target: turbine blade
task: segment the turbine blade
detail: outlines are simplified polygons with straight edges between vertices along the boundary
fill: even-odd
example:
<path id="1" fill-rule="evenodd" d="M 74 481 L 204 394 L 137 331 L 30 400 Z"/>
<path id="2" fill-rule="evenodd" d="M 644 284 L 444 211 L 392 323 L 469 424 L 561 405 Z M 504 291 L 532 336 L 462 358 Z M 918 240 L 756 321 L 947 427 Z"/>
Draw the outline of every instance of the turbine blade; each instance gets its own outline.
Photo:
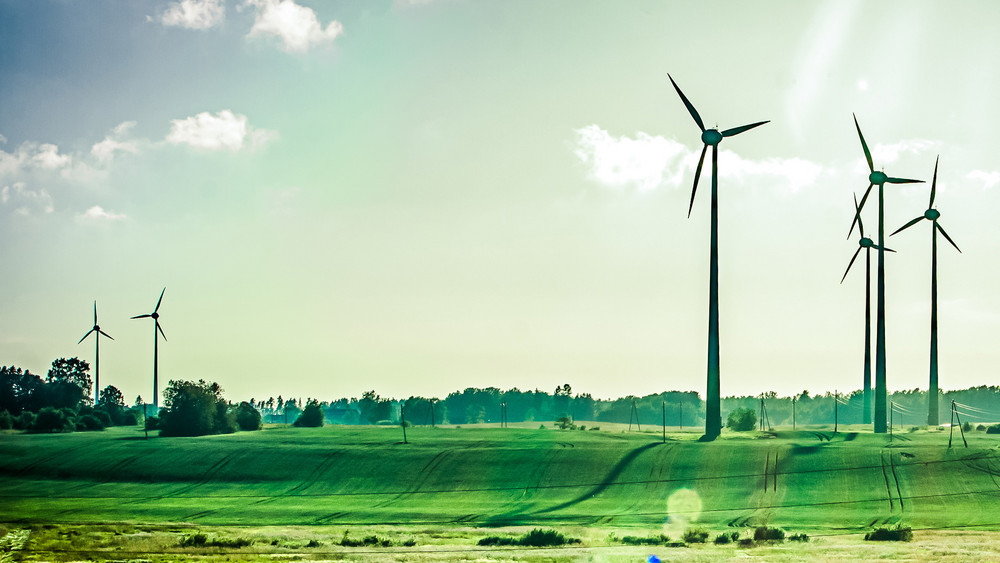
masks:
<path id="1" fill-rule="evenodd" d="M 697 188 L 705 157 L 707 151 L 708 145 L 705 144 L 696 169 L 690 203 L 689 206 L 688 218 L 689 218 L 693 209 L 693 205 Z"/>
<path id="2" fill-rule="evenodd" d="M 96 303 L 96 299 L 94 302 L 94 325 L 97 325 L 98 323 L 98 317 Z"/>
<path id="3" fill-rule="evenodd" d="M 152 316 L 149 314 L 142 314 L 144 315 L 140 315 L 131 317 L 131 319 L 147 318 Z"/>
<path id="4" fill-rule="evenodd" d="M 883 250 L 887 252 L 893 252 L 895 253 L 896 251 L 883 246 L 884 247 L 881 247 L 877 245 L 873 245 L 872 248 L 879 249 Z"/>
<path id="5" fill-rule="evenodd" d="M 158 309 L 162 301 L 163 295 L 165 291 L 165 287 L 161 292 L 161 294 L 154 310 L 154 313 L 158 312 Z"/>
<path id="6" fill-rule="evenodd" d="M 840 283 L 842 284 L 854 263 L 856 259 L 860 253 L 862 247 L 859 246 L 852 258 L 850 262 Z"/>
<path id="7" fill-rule="evenodd" d="M 925 183 L 921 180 L 909 179 L 898 178 L 892 177 L 888 177 L 886 180 L 887 183 L 897 184 L 918 183 Z"/>
<path id="8" fill-rule="evenodd" d="M 697 111 L 669 74 L 668 77 L 691 115 L 703 133 L 705 130 L 705 126 L 700 116 Z"/>
<path id="9" fill-rule="evenodd" d="M 769 123 L 769 120 L 767 120 L 729 129 L 721 132 L 722 137 L 729 137 L 734 136 L 746 131 L 764 124 Z"/>
<path id="10" fill-rule="evenodd" d="M 939 223 L 935 222 L 935 226 L 948 241 L 950 243 L 961 253 L 962 252 L 957 245 L 940 225 Z"/>
<path id="11" fill-rule="evenodd" d="M 901 227 L 894 232 L 889 235 L 892 236 L 914 225 L 919 222 L 925 218 L 924 216 L 918 216 Z"/>
<path id="12" fill-rule="evenodd" d="M 858 223 L 860 236 L 864 239 L 864 231 L 863 224 L 860 213 L 861 212 L 861 208 L 859 204 L 855 192 L 854 197 L 854 201 L 856 209 L 855 221 Z M 853 230 L 853 224 L 852 226 L 852 232 Z"/>
<path id="13" fill-rule="evenodd" d="M 102 330 L 98 330 L 99 333 L 104 336 L 112 340 L 114 340 L 113 338 Z"/>
<path id="14" fill-rule="evenodd" d="M 167 340 L 167 339 L 162 329 L 157 320 L 155 323 L 156 328 L 160 333 L 163 337 L 166 342 Z"/>
<path id="15" fill-rule="evenodd" d="M 861 201 L 856 214 L 847 238 L 849 239 L 853 232 L 854 224 L 860 221 L 860 210 L 864 208 L 865 203 L 871 192 L 872 188 L 874 184 L 870 183 Z"/>
<path id="16" fill-rule="evenodd" d="M 856 115 L 852 114 L 854 115 L 854 119 L 859 136 L 862 144 L 866 159 L 870 172 L 874 172 L 874 168 L 872 159 L 871 154 L 867 145 L 864 138 L 857 120 Z"/>
<path id="17" fill-rule="evenodd" d="M 938 170 L 939 154 L 935 162 L 935 167 L 932 181 L 932 185 L 929 202 L 928 209 L 932 208 L 934 203 L 936 192 L 936 179 Z"/>
<path id="18" fill-rule="evenodd" d="M 86 333 L 78 342 L 78 344 L 83 342 L 83 340 L 85 340 L 90 333 L 94 332 L 94 329 L 92 329 Z"/>

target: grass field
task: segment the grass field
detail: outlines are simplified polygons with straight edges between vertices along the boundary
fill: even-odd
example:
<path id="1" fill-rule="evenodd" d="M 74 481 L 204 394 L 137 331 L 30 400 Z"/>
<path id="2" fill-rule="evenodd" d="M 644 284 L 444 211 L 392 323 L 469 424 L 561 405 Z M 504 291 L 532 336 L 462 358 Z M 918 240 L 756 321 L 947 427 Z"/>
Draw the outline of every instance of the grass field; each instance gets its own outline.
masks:
<path id="1" fill-rule="evenodd" d="M 397 544 L 412 536 L 420 546 L 436 545 L 434 536 L 464 538 L 456 543 L 474 546 L 476 536 L 540 526 L 555 528 L 585 539 L 583 547 L 606 541 L 607 534 L 666 534 L 676 539 L 689 527 L 702 527 L 712 534 L 766 525 L 828 538 L 893 524 L 966 532 L 1000 530 L 1000 437 L 973 432 L 965 449 L 957 432 L 950 450 L 946 430 L 897 433 L 893 439 L 847 429 L 834 435 L 829 429 L 730 434 L 710 443 L 698 442 L 699 432 L 668 432 L 665 444 L 658 432 L 626 432 L 602 423 L 602 431 L 540 430 L 536 424 L 520 428 L 409 428 L 409 444 L 402 444 L 400 428 L 335 426 L 316 429 L 273 427 L 260 432 L 193 438 L 149 438 L 133 427 L 60 435 L 0 434 L 0 521 L 7 531 L 31 528 L 38 542 L 47 528 L 67 542 L 67 530 L 77 529 L 78 542 L 89 533 L 162 539 L 169 544 L 195 526 L 253 535 L 269 529 L 310 538 L 320 545 L 347 530 L 380 530 Z M 256 549 L 274 539 L 256 538 Z M 284 538 L 279 545 L 293 545 L 297 540 Z"/>

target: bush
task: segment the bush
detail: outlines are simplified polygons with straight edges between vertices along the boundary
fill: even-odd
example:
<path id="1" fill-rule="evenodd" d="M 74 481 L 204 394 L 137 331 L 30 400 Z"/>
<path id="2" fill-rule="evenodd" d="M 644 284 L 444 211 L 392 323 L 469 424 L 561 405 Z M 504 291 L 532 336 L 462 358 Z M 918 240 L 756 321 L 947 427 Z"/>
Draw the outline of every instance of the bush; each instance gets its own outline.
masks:
<path id="1" fill-rule="evenodd" d="M 864 540 L 868 541 L 903 541 L 907 542 L 912 541 L 913 536 L 911 527 L 907 526 L 898 525 L 894 528 L 879 528 L 871 532 L 865 534 Z"/>
<path id="2" fill-rule="evenodd" d="M 785 537 L 784 531 L 778 528 L 772 528 L 765 526 L 760 526 L 755 529 L 753 537 L 754 541 L 783 541 Z"/>
<path id="3" fill-rule="evenodd" d="M 730 533 L 723 533 L 718 535 L 714 540 L 714 544 L 727 544 L 733 542 L 739 541 L 739 532 L 732 532 Z"/>
<path id="4" fill-rule="evenodd" d="M 10 413 L 5 410 L 0 411 L 0 430 L 8 430 L 13 428 L 14 420 Z"/>
<path id="5" fill-rule="evenodd" d="M 218 433 L 230 433 L 236 430 L 236 416 L 222 396 L 222 388 L 216 383 L 210 384 L 203 380 L 197 382 L 172 380 L 164 392 L 164 400 L 165 408 L 160 411 L 160 433 L 164 436 L 197 436 Z"/>
<path id="6" fill-rule="evenodd" d="M 689 529 L 684 532 L 683 539 L 684 543 L 706 543 L 709 533 L 702 529 Z"/>
<path id="7" fill-rule="evenodd" d="M 670 543 L 670 538 L 663 534 L 658 535 L 660 536 L 625 536 L 619 539 L 620 542 L 627 545 L 666 545 Z"/>
<path id="8" fill-rule="evenodd" d="M 182 547 L 200 547 L 239 548 L 249 546 L 253 544 L 252 540 L 245 538 L 226 539 L 224 538 L 210 538 L 206 535 L 202 533 L 197 533 L 183 538 L 177 544 Z"/>
<path id="9" fill-rule="evenodd" d="M 305 547 L 310 548 L 316 548 L 321 546 L 322 544 L 316 540 L 315 539 L 311 539 L 306 545 Z"/>
<path id="10" fill-rule="evenodd" d="M 129 409 L 120 411 L 113 418 L 115 426 L 136 426 L 139 422 L 139 413 L 135 410 Z"/>
<path id="11" fill-rule="evenodd" d="M 513 545 L 537 547 L 556 546 L 571 544 L 580 543 L 580 540 L 575 538 L 567 538 L 562 534 L 554 530 L 544 530 L 537 528 L 519 538 L 495 536 L 488 536 L 483 538 L 478 541 L 477 545 L 484 546 L 496 546 Z"/>
<path id="12" fill-rule="evenodd" d="M 107 427 L 99 417 L 92 413 L 93 414 L 87 414 L 79 418 L 76 423 L 76 429 L 84 431 L 94 431 L 103 430 Z"/>
<path id="13" fill-rule="evenodd" d="M 324 420 L 324 414 L 317 400 L 310 400 L 304 409 L 294 423 L 295 427 L 319 427 L 323 426 Z"/>
<path id="14" fill-rule="evenodd" d="M 572 422 L 569 416 L 562 416 L 555 421 L 556 426 L 558 426 L 561 430 L 574 429 L 577 427 Z"/>
<path id="15" fill-rule="evenodd" d="M 1000 434 L 1000 424 L 995 424 L 986 428 L 986 433 L 989 434 Z"/>
<path id="16" fill-rule="evenodd" d="M 737 431 L 753 431 L 757 423 L 756 413 L 753 409 L 745 408 L 738 408 L 729 413 L 726 426 L 732 430 Z"/>
<path id="17" fill-rule="evenodd" d="M 972 424 L 968 421 L 967 421 L 963 424 L 962 428 L 964 432 L 971 432 L 973 428 Z"/>
<path id="18" fill-rule="evenodd" d="M 598 426 L 594 426 L 589 429 L 589 431 L 599 431 L 600 429 L 600 427 Z"/>
<path id="19" fill-rule="evenodd" d="M 349 537 L 346 530 L 340 542 L 340 546 L 349 547 L 392 547 L 392 540 L 380 538 L 375 535 L 369 535 L 360 540 L 355 540 Z"/>
<path id="20" fill-rule="evenodd" d="M 43 407 L 38 413 L 34 420 L 30 430 L 34 432 L 44 433 L 59 432 L 73 432 L 75 425 L 72 420 L 68 418 L 63 410 L 50 407 Z"/>
<path id="21" fill-rule="evenodd" d="M 797 534 L 793 534 L 788 537 L 789 540 L 795 542 L 809 542 L 809 536 L 804 533 L 799 533 Z"/>
<path id="22" fill-rule="evenodd" d="M 153 415 L 146 417 L 145 428 L 147 430 L 156 430 L 160 429 L 160 417 Z"/>
<path id="23" fill-rule="evenodd" d="M 261 413 L 246 401 L 242 401 L 238 406 L 236 410 L 236 419 L 239 429 L 243 431 L 252 431 L 259 430 L 262 426 Z"/>
<path id="24" fill-rule="evenodd" d="M 976 426 L 976 430 L 979 431 L 984 431 L 986 430 L 986 426 L 982 424 L 980 424 Z"/>
<path id="25" fill-rule="evenodd" d="M 236 432 L 238 428 L 235 409 L 225 401 L 220 400 L 216 404 L 216 412 L 213 418 L 213 433 L 227 434 Z"/>
<path id="26" fill-rule="evenodd" d="M 20 415 L 14 419 L 14 423 L 13 425 L 15 429 L 24 430 L 30 430 L 35 425 L 36 414 L 29 411 L 22 411 Z"/>

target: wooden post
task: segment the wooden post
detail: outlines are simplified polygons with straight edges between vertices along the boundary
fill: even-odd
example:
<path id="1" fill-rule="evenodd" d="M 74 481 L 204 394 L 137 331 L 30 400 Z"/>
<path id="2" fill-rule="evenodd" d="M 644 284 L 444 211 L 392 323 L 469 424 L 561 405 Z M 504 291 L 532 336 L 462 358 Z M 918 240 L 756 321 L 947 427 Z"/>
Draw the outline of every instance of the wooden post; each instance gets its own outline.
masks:
<path id="1" fill-rule="evenodd" d="M 796 428 L 796 397 L 792 397 L 793 417 L 793 430 L 797 429 Z"/>
<path id="2" fill-rule="evenodd" d="M 663 401 L 662 404 L 662 442 L 665 443 L 665 427 L 666 423 L 665 406 L 665 401 Z"/>
<path id="3" fill-rule="evenodd" d="M 406 433 L 406 429 L 405 414 L 404 415 L 405 407 L 404 409 L 405 403 L 401 402 L 400 407 L 401 426 L 403 432 L 404 444 L 408 444 Z"/>
<path id="4" fill-rule="evenodd" d="M 835 404 L 835 427 L 834 431 L 835 435 L 838 431 L 839 417 L 839 394 L 836 389 L 834 394 Z"/>

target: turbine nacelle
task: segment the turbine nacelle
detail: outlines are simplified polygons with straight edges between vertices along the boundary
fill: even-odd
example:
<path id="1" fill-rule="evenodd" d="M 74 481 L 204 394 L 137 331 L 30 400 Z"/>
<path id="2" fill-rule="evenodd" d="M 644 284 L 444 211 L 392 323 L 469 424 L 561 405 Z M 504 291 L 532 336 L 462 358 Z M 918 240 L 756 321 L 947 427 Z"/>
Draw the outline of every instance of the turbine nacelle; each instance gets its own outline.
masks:
<path id="1" fill-rule="evenodd" d="M 884 172 L 880 171 L 872 171 L 869 176 L 870 183 L 876 185 L 882 185 L 888 180 L 888 176 Z"/>
<path id="2" fill-rule="evenodd" d="M 158 319 L 159 316 L 157 312 L 154 312 L 149 316 L 155 320 Z"/>
<path id="3" fill-rule="evenodd" d="M 940 212 L 935 209 L 929 209 L 924 212 L 924 218 L 932 221 L 936 221 L 941 216 Z"/>
<path id="4" fill-rule="evenodd" d="M 725 137 L 716 129 L 708 129 L 703 131 L 701 135 L 701 139 L 705 145 L 717 146 L 721 141 Z"/>
<path id="5" fill-rule="evenodd" d="M 864 237 L 859 240 L 859 246 L 863 248 L 871 248 L 875 247 L 874 241 L 871 238 Z"/>

